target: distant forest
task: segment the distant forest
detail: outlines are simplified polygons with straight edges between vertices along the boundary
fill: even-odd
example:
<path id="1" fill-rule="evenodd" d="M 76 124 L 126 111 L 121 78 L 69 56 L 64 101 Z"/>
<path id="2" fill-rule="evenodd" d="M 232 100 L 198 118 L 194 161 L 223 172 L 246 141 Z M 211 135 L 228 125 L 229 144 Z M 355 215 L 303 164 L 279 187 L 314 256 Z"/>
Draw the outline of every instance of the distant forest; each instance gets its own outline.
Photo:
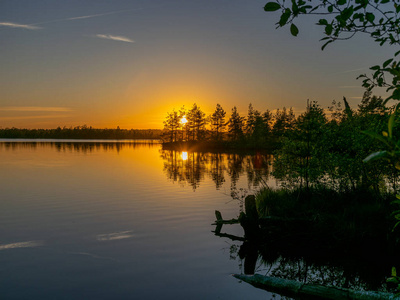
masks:
<path id="1" fill-rule="evenodd" d="M 9 138 L 32 139 L 160 139 L 163 131 L 158 129 L 121 129 L 118 127 L 115 129 L 97 129 L 84 125 L 82 126 L 57 128 L 55 129 L 26 129 L 10 128 L 0 129 L 0 138 Z"/>

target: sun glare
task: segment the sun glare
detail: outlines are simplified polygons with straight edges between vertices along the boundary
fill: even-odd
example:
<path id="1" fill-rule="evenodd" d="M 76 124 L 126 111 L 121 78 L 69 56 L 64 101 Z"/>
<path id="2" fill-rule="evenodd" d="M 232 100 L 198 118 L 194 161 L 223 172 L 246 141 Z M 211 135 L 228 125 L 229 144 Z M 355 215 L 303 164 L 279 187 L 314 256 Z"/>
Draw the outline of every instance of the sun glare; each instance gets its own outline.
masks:
<path id="1" fill-rule="evenodd" d="M 181 124 L 184 125 L 188 122 L 187 121 L 186 116 L 183 116 L 180 121 Z"/>

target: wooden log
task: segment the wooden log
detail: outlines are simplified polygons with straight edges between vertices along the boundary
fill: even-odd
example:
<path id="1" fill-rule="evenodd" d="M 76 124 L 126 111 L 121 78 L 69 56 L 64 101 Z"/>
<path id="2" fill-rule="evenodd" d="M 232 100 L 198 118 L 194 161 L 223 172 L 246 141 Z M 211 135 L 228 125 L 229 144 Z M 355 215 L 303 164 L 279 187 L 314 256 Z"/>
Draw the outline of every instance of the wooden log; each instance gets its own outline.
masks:
<path id="1" fill-rule="evenodd" d="M 245 240 L 245 238 L 225 233 L 215 232 L 217 231 L 212 231 L 215 235 L 219 237 L 228 238 L 233 241 L 240 241 L 244 242 Z"/>
<path id="2" fill-rule="evenodd" d="M 215 223 L 211 224 L 212 225 L 230 224 L 238 224 L 239 222 L 239 220 L 234 218 L 230 220 L 223 220 L 222 215 L 217 209 L 215 212 L 216 219 Z"/>
<path id="3" fill-rule="evenodd" d="M 223 224 L 216 224 L 216 228 L 214 232 L 217 236 L 219 233 L 220 235 L 221 231 Z"/>
<path id="4" fill-rule="evenodd" d="M 220 221 L 222 221 L 223 220 L 221 212 L 220 212 L 217 210 L 215 210 L 215 214 L 217 222 Z"/>
<path id="5" fill-rule="evenodd" d="M 252 275 L 234 274 L 233 276 L 258 288 L 264 289 L 271 292 L 275 292 L 285 296 L 293 297 L 298 296 L 310 296 L 314 299 L 333 299 L 337 300 L 341 299 L 362 300 L 400 300 L 400 297 L 390 293 L 371 291 L 355 291 L 350 289 L 340 288 L 332 286 L 326 286 L 314 284 L 305 284 L 297 281 L 284 279 L 273 277 L 263 276 L 258 274 Z"/>

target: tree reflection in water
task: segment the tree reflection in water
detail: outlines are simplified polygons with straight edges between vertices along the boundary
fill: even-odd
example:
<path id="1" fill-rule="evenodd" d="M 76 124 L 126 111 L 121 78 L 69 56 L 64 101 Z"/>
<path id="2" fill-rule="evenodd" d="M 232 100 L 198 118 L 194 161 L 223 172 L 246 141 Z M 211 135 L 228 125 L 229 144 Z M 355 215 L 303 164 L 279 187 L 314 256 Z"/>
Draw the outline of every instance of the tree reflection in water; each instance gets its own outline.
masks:
<path id="1" fill-rule="evenodd" d="M 90 153 L 101 150 L 106 152 L 107 151 L 114 151 L 119 152 L 125 148 L 130 148 L 132 149 L 145 146 L 152 147 L 157 144 L 159 144 L 159 140 L 120 140 L 118 141 L 108 140 L 50 140 L 46 141 L 42 140 L 36 141 L 16 141 L 4 142 L 0 143 L 0 147 L 4 147 L 6 149 L 10 149 L 15 150 L 19 148 L 34 149 L 41 147 L 45 147 L 50 146 L 60 152 Z"/>
<path id="2" fill-rule="evenodd" d="M 183 185 L 188 184 L 195 190 L 199 187 L 201 183 L 206 177 L 211 178 L 215 185 L 217 190 L 221 188 L 226 181 L 226 177 L 230 179 L 230 188 L 235 190 L 239 178 L 243 175 L 247 175 L 247 184 L 249 188 L 253 187 L 257 187 L 262 183 L 268 180 L 270 173 L 270 162 L 273 156 L 259 153 L 253 155 L 249 154 L 226 153 L 212 152 L 202 152 L 170 150 L 161 149 L 160 154 L 164 162 L 164 172 L 171 181 L 179 183 Z"/>

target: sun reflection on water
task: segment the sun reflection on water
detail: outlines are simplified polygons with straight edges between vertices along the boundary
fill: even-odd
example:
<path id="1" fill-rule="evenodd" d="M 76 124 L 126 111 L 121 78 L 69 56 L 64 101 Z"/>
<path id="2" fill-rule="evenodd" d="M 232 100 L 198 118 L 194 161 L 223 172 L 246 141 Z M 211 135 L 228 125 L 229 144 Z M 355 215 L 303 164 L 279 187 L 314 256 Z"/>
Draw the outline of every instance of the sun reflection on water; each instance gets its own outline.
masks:
<path id="1" fill-rule="evenodd" d="M 182 152 L 181 156 L 183 161 L 186 161 L 188 158 L 188 153 L 186 152 Z"/>

